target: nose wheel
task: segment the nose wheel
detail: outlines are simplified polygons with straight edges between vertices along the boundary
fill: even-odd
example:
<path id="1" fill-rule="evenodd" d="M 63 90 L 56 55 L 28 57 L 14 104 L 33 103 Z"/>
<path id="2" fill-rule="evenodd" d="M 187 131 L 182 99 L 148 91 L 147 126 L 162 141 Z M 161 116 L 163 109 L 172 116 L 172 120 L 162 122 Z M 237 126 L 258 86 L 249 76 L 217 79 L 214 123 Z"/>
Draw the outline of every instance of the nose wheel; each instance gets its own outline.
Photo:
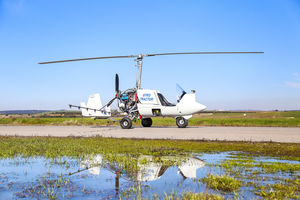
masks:
<path id="1" fill-rule="evenodd" d="M 120 127 L 121 125 L 122 129 L 130 129 L 132 126 L 132 120 L 127 117 L 124 117 L 120 122 Z"/>
<path id="2" fill-rule="evenodd" d="M 177 117 L 176 119 L 176 123 L 179 129 L 180 128 L 186 128 L 188 124 L 188 120 L 184 119 L 186 118 L 181 117 Z"/>
<path id="3" fill-rule="evenodd" d="M 143 118 L 141 123 L 143 127 L 151 127 L 152 125 L 152 119 L 150 118 Z"/>

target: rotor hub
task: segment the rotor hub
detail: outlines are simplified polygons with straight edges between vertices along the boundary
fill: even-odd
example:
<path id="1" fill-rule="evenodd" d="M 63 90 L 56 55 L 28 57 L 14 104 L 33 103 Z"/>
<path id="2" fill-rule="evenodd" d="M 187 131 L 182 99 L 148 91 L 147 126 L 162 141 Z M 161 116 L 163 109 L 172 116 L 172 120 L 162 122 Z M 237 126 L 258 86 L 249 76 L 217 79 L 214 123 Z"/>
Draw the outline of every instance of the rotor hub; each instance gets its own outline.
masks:
<path id="1" fill-rule="evenodd" d="M 143 59 L 143 55 L 142 54 L 138 54 L 137 57 L 138 60 L 142 60 Z"/>

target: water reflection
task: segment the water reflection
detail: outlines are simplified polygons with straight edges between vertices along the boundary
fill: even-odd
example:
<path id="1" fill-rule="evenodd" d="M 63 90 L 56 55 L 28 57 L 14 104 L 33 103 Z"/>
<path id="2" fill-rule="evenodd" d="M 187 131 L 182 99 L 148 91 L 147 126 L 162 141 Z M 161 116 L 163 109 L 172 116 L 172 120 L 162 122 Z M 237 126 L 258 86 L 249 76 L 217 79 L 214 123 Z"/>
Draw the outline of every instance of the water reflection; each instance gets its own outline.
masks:
<path id="1" fill-rule="evenodd" d="M 196 170 L 205 166 L 205 163 L 201 160 L 195 157 L 188 157 L 186 161 L 182 162 L 178 167 L 178 169 L 181 175 L 185 178 L 197 178 L 196 172 L 198 171 Z"/>
<path id="2" fill-rule="evenodd" d="M 93 156 L 89 158 L 82 161 L 81 160 L 80 167 L 83 168 L 88 169 L 89 173 L 95 175 L 99 175 L 101 170 L 103 158 L 103 155 L 99 155 L 101 154 L 94 156 Z"/>
<path id="3" fill-rule="evenodd" d="M 224 193 L 219 193 L 219 191 L 209 188 L 200 180 L 209 174 L 220 175 L 227 173 L 234 173 L 231 175 L 248 183 L 258 183 L 262 185 L 275 183 L 279 180 L 283 180 L 295 181 L 299 174 L 297 166 L 300 162 L 292 161 L 271 159 L 267 157 L 255 157 L 247 159 L 253 163 L 254 167 L 250 166 L 244 169 L 245 165 L 235 168 L 234 164 L 229 168 L 223 167 L 224 163 L 238 158 L 232 156 L 233 152 L 224 152 L 222 153 L 206 154 L 196 155 L 199 157 L 189 156 L 151 156 L 147 155 L 133 156 L 124 154 L 116 155 L 101 154 L 97 155 L 88 155 L 81 159 L 70 157 L 66 157 L 54 159 L 49 159 L 42 157 L 0 159 L 0 199 L 30 199 L 34 198 L 39 199 L 47 199 L 49 194 L 58 199 L 68 198 L 77 199 L 89 198 L 92 199 L 153 199 L 153 195 L 157 194 L 159 198 L 163 199 L 165 194 L 169 194 L 175 192 L 179 195 L 189 192 L 202 192 L 222 194 L 226 198 L 234 198 L 235 193 L 230 192 Z M 293 171 L 284 171 L 280 168 L 276 169 L 278 173 L 263 171 L 269 169 L 255 166 L 265 161 L 276 163 L 273 167 L 280 166 L 277 162 L 284 163 L 290 163 L 294 165 L 289 167 Z M 240 188 L 239 194 L 251 197 L 256 198 L 255 188 L 250 184 Z M 245 158 L 243 157 L 234 162 L 238 164 L 244 162 Z M 266 167 L 271 166 L 270 163 L 266 163 Z"/>
<path id="4" fill-rule="evenodd" d="M 80 169 L 76 171 L 69 174 L 70 175 L 76 174 L 80 173 L 84 171 L 88 171 L 92 175 L 101 176 L 101 169 L 107 170 L 114 174 L 115 174 L 115 192 L 118 196 L 120 185 L 120 178 L 131 182 L 135 184 L 139 194 L 143 190 L 141 189 L 143 181 L 148 183 L 159 180 L 164 174 L 168 168 L 176 168 L 177 174 L 181 175 L 181 182 L 188 178 L 193 179 L 197 178 L 197 170 L 205 166 L 205 162 L 200 159 L 196 157 L 167 156 L 158 157 L 146 155 L 143 155 L 133 158 L 133 166 L 128 170 L 128 166 L 124 166 L 124 164 L 116 162 L 110 162 L 104 159 L 104 156 L 100 154 L 93 156 L 89 156 L 85 159 L 80 162 Z M 120 155 L 121 158 L 124 155 Z"/>
<path id="5" fill-rule="evenodd" d="M 127 171 L 128 173 L 124 173 L 126 171 L 121 164 L 113 162 L 111 163 L 107 161 L 103 162 L 103 155 L 99 154 L 94 156 L 89 156 L 85 159 L 80 162 L 80 166 L 82 169 L 78 171 L 70 174 L 77 173 L 86 170 L 88 170 L 90 174 L 95 175 L 99 175 L 102 167 L 114 172 L 115 173 L 119 173 L 123 174 L 129 178 L 142 182 L 145 181 L 153 181 L 159 179 L 170 166 L 175 162 L 178 169 L 178 173 L 182 175 L 183 178 L 195 178 L 197 177 L 196 173 L 198 169 L 205 166 L 205 162 L 200 159 L 196 157 L 179 157 L 165 156 L 159 157 L 159 161 L 155 161 L 158 157 L 143 155 L 136 158 L 136 162 L 137 166 L 136 170 L 134 173 Z"/>

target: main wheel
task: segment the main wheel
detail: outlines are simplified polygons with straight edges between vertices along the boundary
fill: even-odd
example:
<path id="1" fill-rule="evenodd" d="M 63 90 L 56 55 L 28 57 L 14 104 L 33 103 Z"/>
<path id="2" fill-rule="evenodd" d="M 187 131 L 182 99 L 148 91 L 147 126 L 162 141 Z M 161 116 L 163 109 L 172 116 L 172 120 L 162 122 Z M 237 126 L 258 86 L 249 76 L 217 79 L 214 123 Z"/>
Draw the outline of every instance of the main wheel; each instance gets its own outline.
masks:
<path id="1" fill-rule="evenodd" d="M 124 117 L 120 122 L 120 126 L 124 129 L 130 129 L 132 126 L 132 122 L 128 117 Z"/>
<path id="2" fill-rule="evenodd" d="M 151 127 L 152 125 L 152 119 L 150 118 L 143 118 L 141 123 L 143 127 Z"/>
<path id="3" fill-rule="evenodd" d="M 188 120 L 184 119 L 186 118 L 181 117 L 177 117 L 176 119 L 176 123 L 179 129 L 180 128 L 186 128 L 188 124 Z"/>

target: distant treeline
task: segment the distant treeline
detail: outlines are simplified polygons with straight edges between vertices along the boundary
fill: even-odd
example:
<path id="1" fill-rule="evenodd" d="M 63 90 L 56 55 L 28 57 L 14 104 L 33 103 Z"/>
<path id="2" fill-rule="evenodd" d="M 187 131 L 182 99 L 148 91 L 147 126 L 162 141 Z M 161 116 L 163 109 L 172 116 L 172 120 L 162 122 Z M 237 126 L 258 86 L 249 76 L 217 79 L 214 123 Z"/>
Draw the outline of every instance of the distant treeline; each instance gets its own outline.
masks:
<path id="1" fill-rule="evenodd" d="M 229 110 L 225 111 L 221 110 L 204 110 L 206 111 L 201 111 L 201 113 L 249 113 L 264 112 L 296 112 L 300 111 L 300 110 Z"/>
<path id="2" fill-rule="evenodd" d="M 7 110 L 5 111 L 0 111 L 0 114 L 36 114 L 46 112 L 51 112 L 48 110 Z"/>

